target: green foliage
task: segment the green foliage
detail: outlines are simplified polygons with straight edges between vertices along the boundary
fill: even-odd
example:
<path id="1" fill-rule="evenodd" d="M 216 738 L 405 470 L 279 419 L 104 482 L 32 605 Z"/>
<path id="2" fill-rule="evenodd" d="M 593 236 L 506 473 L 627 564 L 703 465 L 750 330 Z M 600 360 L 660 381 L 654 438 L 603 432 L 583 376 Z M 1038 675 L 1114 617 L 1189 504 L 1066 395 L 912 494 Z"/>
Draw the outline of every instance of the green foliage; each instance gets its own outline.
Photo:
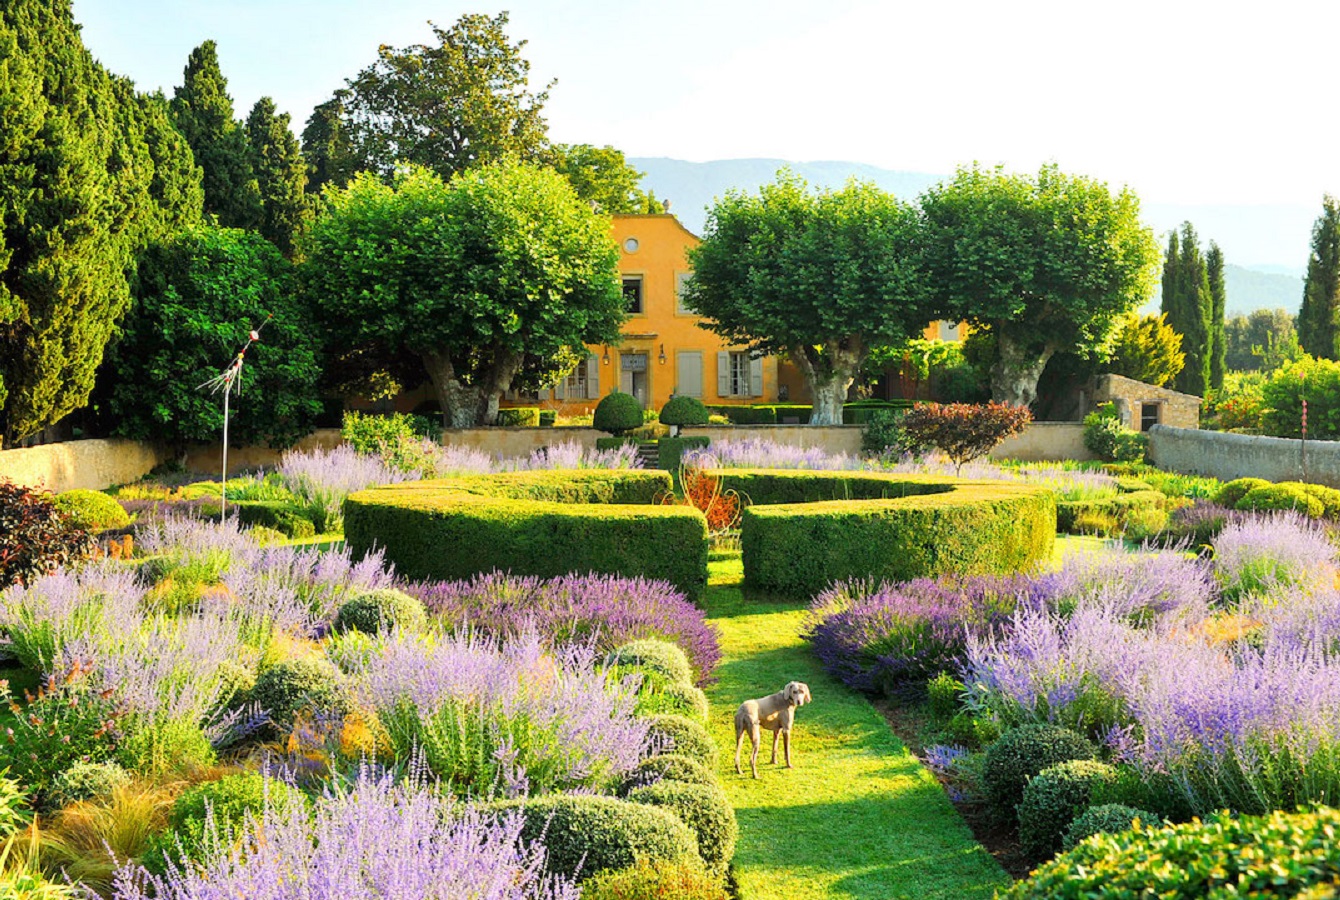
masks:
<path id="1" fill-rule="evenodd" d="M 539 427 L 541 409 L 534 407 L 514 407 L 499 409 L 495 422 L 497 426 L 516 427 Z"/>
<path id="2" fill-rule="evenodd" d="M 374 547 L 385 548 L 386 558 L 403 578 L 457 580 L 501 568 L 520 575 L 552 577 L 579 570 L 666 579 L 691 598 L 699 596 L 705 584 L 707 525 L 700 511 L 658 502 L 671 491 L 671 475 L 662 471 L 628 470 L 585 470 L 561 472 L 532 472 L 467 477 L 389 486 L 354 493 L 345 502 L 346 545 L 359 557 Z"/>
<path id="3" fill-rule="evenodd" d="M 1101 345 L 1115 322 L 1150 297 L 1159 254 L 1151 231 L 1141 223 L 1138 198 L 1126 188 L 1114 195 L 1104 183 L 1062 173 L 1055 165 L 1046 165 L 1033 177 L 1008 174 L 1001 169 L 964 168 L 950 181 L 928 189 L 919 199 L 924 225 L 924 262 L 935 316 L 988 329 L 996 340 L 996 361 L 992 371 L 992 399 L 1026 407 L 1035 399 L 1037 379 L 1049 358 L 1058 351 L 1087 351 Z"/>
<path id="4" fill-rule="evenodd" d="M 260 328 L 261 339 L 248 348 L 241 376 L 242 392 L 231 404 L 230 439 L 236 443 L 287 446 L 310 431 L 321 408 L 317 387 L 320 348 L 306 307 L 297 296 L 292 268 L 272 245 L 258 234 L 203 226 L 184 233 L 144 254 L 139 266 L 135 301 L 120 338 L 111 348 L 100 386 L 117 434 L 135 439 L 162 441 L 173 445 L 220 440 L 224 420 L 221 398 L 198 387 L 221 372 L 248 340 L 248 332 Z"/>
<path id="5" fill-rule="evenodd" d="M 219 225 L 226 228 L 255 229 L 262 220 L 262 199 L 253 168 L 246 130 L 235 120 L 232 100 L 227 91 L 227 83 L 221 71 L 215 41 L 207 40 L 192 51 L 183 73 L 183 84 L 175 89 L 171 110 L 173 122 L 191 148 L 196 162 L 203 171 L 204 212 L 216 217 Z"/>
<path id="6" fill-rule="evenodd" d="M 99 491 L 84 489 L 75 489 L 57 495 L 54 502 L 57 508 L 68 515 L 71 526 L 89 531 L 98 531 L 113 528 L 122 528 L 130 523 L 130 516 L 120 504 L 112 497 Z"/>
<path id="7" fill-rule="evenodd" d="M 908 440 L 901 426 L 904 410 L 884 410 L 873 410 L 862 431 L 862 451 L 867 454 L 882 455 L 888 453 L 901 453 L 907 448 Z"/>
<path id="8" fill-rule="evenodd" d="M 716 769 L 718 754 L 716 745 L 702 724 L 687 717 L 670 714 L 659 714 L 647 717 L 651 725 L 649 740 L 653 742 L 660 740 L 666 743 L 668 752 L 688 757 L 699 763 L 712 772 Z"/>
<path id="9" fill-rule="evenodd" d="M 328 184 L 342 188 L 353 175 L 357 164 L 342 119 L 345 109 L 342 97 L 338 93 L 333 99 L 316 105 L 306 123 L 301 136 L 301 151 L 307 167 L 306 191 L 317 194 Z"/>
<path id="10" fill-rule="evenodd" d="M 686 654 L 676 643 L 654 639 L 639 639 L 622 645 L 609 653 L 605 661 L 606 666 L 630 666 L 659 675 L 667 680 L 691 686 L 694 681 L 691 667 Z"/>
<path id="11" fill-rule="evenodd" d="M 959 713 L 961 705 L 960 701 L 965 689 L 965 684 L 947 673 L 941 672 L 927 681 L 928 701 L 928 708 L 934 721 L 943 723 L 947 722 Z"/>
<path id="12" fill-rule="evenodd" d="M 711 473 L 722 478 L 722 490 L 734 490 L 754 503 L 742 512 L 741 531 L 745 584 L 783 597 L 811 597 L 839 579 L 904 580 L 952 573 L 980 574 L 1028 570 L 1051 555 L 1056 531 L 1056 506 L 1050 491 L 1019 485 L 899 476 L 858 475 L 838 472 L 752 472 L 748 470 L 726 470 Z"/>
<path id="13" fill-rule="evenodd" d="M 677 481 L 684 453 L 690 449 L 704 448 L 710 445 L 710 438 L 706 436 L 694 436 L 690 437 L 662 437 L 657 440 L 657 463 L 659 468 L 673 473 Z"/>
<path id="14" fill-rule="evenodd" d="M 1111 497 L 1057 502 L 1057 530 L 1064 533 L 1086 534 L 1093 533 L 1116 534 L 1126 529 L 1133 522 L 1148 523 L 1166 519 L 1167 497 L 1159 491 L 1147 490 L 1119 494 Z M 1085 525 L 1086 519 L 1091 523 L 1110 519 L 1110 529 L 1096 529 Z"/>
<path id="15" fill-rule="evenodd" d="M 336 667 L 323 657 L 301 657 L 277 662 L 259 672 L 250 698 L 268 713 L 275 729 L 281 734 L 286 734 L 300 713 L 308 711 L 324 714 L 336 714 L 348 712 L 352 702 L 344 677 Z"/>
<path id="16" fill-rule="evenodd" d="M 697 687 L 677 681 L 665 681 L 649 677 L 644 679 L 638 694 L 635 713 L 639 715 L 647 715 L 667 713 L 686 716 L 706 724 L 708 720 L 709 704 L 703 691 Z"/>
<path id="17" fill-rule="evenodd" d="M 6 479 L 0 479 L 0 589 L 16 584 L 27 584 L 37 577 L 76 560 L 86 554 L 94 545 L 88 532 L 75 526 L 49 493 L 17 485 Z"/>
<path id="18" fill-rule="evenodd" d="M 126 272 L 142 246 L 200 219 L 199 177 L 188 149 L 166 120 L 159 99 L 136 94 L 130 81 L 107 74 L 84 48 L 68 2 L 16 0 L 0 8 L 0 108 L 4 109 L 5 150 L 0 162 L 0 201 L 4 222 L 0 246 L 0 445 L 7 445 L 58 420 L 87 403 L 105 347 L 130 302 Z"/>
<path id="19" fill-rule="evenodd" d="M 987 750 L 983 770 L 983 782 L 988 800 L 996 814 L 1004 820 L 1014 821 L 1016 807 L 1022 800 L 1025 788 L 1031 778 L 1053 765 L 1074 760 L 1093 760 L 1097 755 L 1093 744 L 1080 734 L 1052 724 L 1031 724 L 1008 730 Z"/>
<path id="20" fill-rule="evenodd" d="M 26 826 L 32 817 L 28 807 L 29 798 L 21 782 L 8 776 L 8 768 L 0 770 L 0 839 L 5 839 Z"/>
<path id="21" fill-rule="evenodd" d="M 280 780 L 249 772 L 229 775 L 193 786 L 182 793 L 173 804 L 168 829 L 154 838 L 141 861 L 154 874 L 164 874 L 172 865 L 179 866 L 188 862 L 201 862 L 206 848 L 207 821 L 211 816 L 216 827 L 221 831 L 237 834 L 249 817 L 258 819 L 268 804 L 271 809 L 282 810 L 293 804 L 302 804 L 305 800 L 297 790 Z"/>
<path id="22" fill-rule="evenodd" d="M 1260 371 L 1268 373 L 1286 364 L 1295 362 L 1302 354 L 1295 325 L 1295 317 L 1285 309 L 1258 309 L 1246 315 L 1237 315 L 1227 320 L 1224 327 L 1226 356 L 1224 365 L 1228 371 Z"/>
<path id="23" fill-rule="evenodd" d="M 653 194 L 643 191 L 638 185 L 644 175 L 628 164 L 622 152 L 610 146 L 600 148 L 583 144 L 572 145 L 556 144 L 550 148 L 550 165 L 569 180 L 578 196 L 587 201 L 595 203 L 604 212 L 611 214 L 657 214 L 666 212 L 663 204 L 656 200 Z"/>
<path id="24" fill-rule="evenodd" d="M 677 781 L 662 781 L 654 784 L 634 789 L 628 796 L 629 801 L 666 809 L 682 820 L 695 834 L 700 855 L 709 871 L 724 874 L 727 866 L 733 856 L 739 831 L 734 811 L 721 786 L 694 784 Z"/>
<path id="25" fill-rule="evenodd" d="M 1236 509 L 1250 511 L 1294 510 L 1314 519 L 1319 518 L 1324 514 L 1325 506 L 1322 501 L 1306 492 L 1294 484 L 1280 483 L 1254 488 L 1246 493 L 1235 506 Z"/>
<path id="26" fill-rule="evenodd" d="M 1090 803 L 1096 784 L 1116 782 L 1116 770 L 1107 764 L 1091 760 L 1077 759 L 1046 768 L 1027 782 L 1017 809 L 1020 842 L 1024 852 L 1034 859 L 1047 859 L 1061 848 L 1065 833 L 1074 820 Z"/>
<path id="27" fill-rule="evenodd" d="M 118 748 L 116 759 L 127 770 L 151 776 L 173 775 L 205 769 L 217 763 L 217 755 L 208 737 L 196 722 L 183 719 L 168 719 L 162 721 L 134 722 Z"/>
<path id="28" fill-rule="evenodd" d="M 584 874 L 628 868 L 640 859 L 652 863 L 679 863 L 689 858 L 697 859 L 696 839 L 692 831 L 674 814 L 665 810 L 610 797 L 558 794 L 492 804 L 493 808 L 503 811 L 520 809 L 524 817 L 522 839 L 528 844 L 542 839 L 547 852 L 545 864 L 548 871 L 569 876 L 579 871 Z"/>
<path id="29" fill-rule="evenodd" d="M 785 353 L 801 369 L 816 405 L 811 424 L 833 425 L 842 423 L 842 405 L 871 345 L 898 344 L 919 331 L 931 319 L 923 299 L 924 283 L 916 261 L 919 224 L 914 208 L 871 184 L 851 181 L 843 189 L 812 193 L 802 179 L 784 170 L 756 196 L 730 191 L 710 209 L 702 242 L 689 253 L 694 276 L 687 286 L 684 303 L 705 317 L 703 325 L 733 344 L 768 354 Z"/>
<path id="30" fill-rule="evenodd" d="M 635 396 L 618 391 L 613 391 L 599 401 L 593 413 L 593 428 L 618 436 L 643 425 L 643 408 Z"/>
<path id="31" fill-rule="evenodd" d="M 1162 282 L 1162 313 L 1166 315 L 1168 324 L 1182 339 L 1181 348 L 1185 356 L 1185 364 L 1176 377 L 1176 390 L 1204 397 L 1210 386 L 1211 364 L 1211 322 L 1213 303 L 1205 259 L 1200 250 L 1197 235 L 1190 222 L 1184 222 L 1180 236 L 1176 230 L 1171 233 L 1165 257 Z"/>
<path id="32" fill-rule="evenodd" d="M 1213 498 L 1215 503 L 1230 508 L 1235 508 L 1245 495 L 1255 489 L 1269 486 L 1273 483 L 1267 480 L 1258 478 L 1241 478 L 1224 483 Z"/>
<path id="33" fill-rule="evenodd" d="M 427 614 L 421 601 L 395 589 L 381 589 L 356 594 L 341 605 L 334 621 L 333 629 L 337 634 L 353 629 L 370 635 L 394 630 L 422 631 L 427 623 Z"/>
<path id="34" fill-rule="evenodd" d="M 1307 436 L 1312 439 L 1329 440 L 1340 438 L 1340 362 L 1330 359 L 1315 359 L 1305 357 L 1297 362 L 1277 370 L 1261 388 L 1264 410 L 1261 422 L 1263 433 L 1277 437 L 1300 438 L 1302 433 L 1302 401 L 1307 401 Z"/>
<path id="35" fill-rule="evenodd" d="M 1112 403 L 1106 403 L 1098 410 L 1087 415 L 1084 420 L 1083 439 L 1086 449 L 1105 461 L 1131 462 L 1142 462 L 1147 446 L 1147 436 L 1126 427 L 1121 421 Z"/>
<path id="36" fill-rule="evenodd" d="M 1087 900 L 1094 898 L 1152 897 L 1185 898 L 1262 898 L 1302 896 L 1303 888 L 1340 882 L 1340 859 L 1333 836 L 1340 825 L 1340 810 L 1320 808 L 1301 812 L 1278 811 L 1267 815 L 1235 817 L 1227 812 L 1215 813 L 1203 821 L 1162 827 L 1147 827 L 1095 836 L 1034 871 L 1030 877 L 998 895 L 1003 900 Z"/>
<path id="37" fill-rule="evenodd" d="M 292 257 L 296 248 L 296 238 L 303 227 L 308 209 L 305 193 L 307 170 L 299 145 L 290 128 L 289 113 L 277 113 L 274 102 L 270 97 L 262 97 L 253 106 L 246 123 L 246 134 L 250 156 L 250 165 L 256 180 L 260 205 L 259 232 L 287 257 Z"/>
<path id="38" fill-rule="evenodd" d="M 397 413 L 389 415 L 363 414 L 356 411 L 344 413 L 340 437 L 357 452 L 380 457 L 384 462 L 401 472 L 428 471 L 433 464 L 422 446 L 422 438 L 438 439 L 441 430 L 425 417 Z"/>
<path id="39" fill-rule="evenodd" d="M 369 351 L 379 360 L 408 354 L 419 358 L 435 388 L 445 423 L 460 426 L 488 423 L 499 398 L 521 374 L 538 382 L 551 381 L 572 365 L 571 352 L 588 343 L 615 342 L 625 314 L 617 277 L 618 250 L 610 237 L 610 222 L 581 201 L 561 175 L 526 164 L 502 162 L 469 170 L 448 184 L 423 168 L 399 173 L 390 185 L 365 172 L 345 189 L 323 193 L 323 205 L 306 238 L 305 283 L 338 352 Z"/>
<path id="40" fill-rule="evenodd" d="M 707 872 L 699 861 L 689 862 L 654 862 L 643 860 L 628 868 L 598 873 L 582 885 L 582 900 L 729 900 L 730 896 L 723 884 L 721 877 Z"/>
<path id="41" fill-rule="evenodd" d="M 1137 820 L 1144 825 L 1157 825 L 1160 817 L 1150 812 L 1121 804 L 1108 803 L 1090 807 L 1079 814 L 1067 828 L 1062 840 L 1062 849 L 1067 852 L 1092 835 L 1101 833 L 1108 834 L 1122 832 L 1131 829 Z"/>
<path id="42" fill-rule="evenodd" d="M 260 501 L 234 500 L 231 488 L 228 493 L 230 514 L 236 513 L 242 524 L 274 530 L 289 538 L 300 538 L 311 537 L 325 529 L 319 526 L 325 524 L 325 513 L 320 507 L 301 505 L 291 501 Z"/>
<path id="43" fill-rule="evenodd" d="M 1304 286 L 1304 294 L 1297 322 L 1298 341 L 1302 349 L 1315 358 L 1335 360 L 1340 352 L 1340 347 L 1337 343 L 1337 316 L 1340 312 L 1340 203 L 1334 196 L 1326 195 L 1323 199 L 1323 211 L 1313 226 L 1310 256 Z"/>
<path id="44" fill-rule="evenodd" d="M 688 784 L 709 786 L 718 784 L 716 775 L 701 763 L 687 756 L 671 753 L 666 753 L 650 757 L 639 763 L 625 778 L 619 790 L 620 796 L 625 796 L 632 789 L 661 781 L 683 782 Z"/>
<path id="45" fill-rule="evenodd" d="M 986 455 L 1005 438 L 1022 432 L 1033 419 L 1027 407 L 996 403 L 980 404 L 951 404 L 919 403 L 904 414 L 900 424 L 907 445 L 916 448 L 935 448 L 951 460 L 959 472 L 963 464 Z"/>
<path id="46" fill-rule="evenodd" d="M 1166 313 L 1142 316 L 1133 313 L 1126 316 L 1117 330 L 1110 349 L 1110 362 L 1107 368 L 1112 373 L 1157 386 L 1167 385 L 1184 367 L 1186 360 L 1182 347 L 1183 337 L 1168 324 Z"/>
<path id="47" fill-rule="evenodd" d="M 1211 389 L 1219 389 L 1223 387 L 1226 371 L 1225 311 L 1227 300 L 1227 291 L 1225 277 L 1225 263 L 1222 249 L 1212 240 L 1206 253 L 1206 269 L 1211 301 L 1208 320 L 1210 384 Z"/>
<path id="48" fill-rule="evenodd" d="M 704 426 L 708 423 L 709 415 L 707 407 L 698 398 L 680 395 L 671 397 L 661 409 L 659 419 L 662 424 L 673 426 Z"/>
<path id="49" fill-rule="evenodd" d="M 126 769 L 114 762 L 77 762 L 56 777 L 52 792 L 53 805 L 62 807 L 80 801 L 109 796 L 115 788 L 130 784 L 131 776 Z"/>

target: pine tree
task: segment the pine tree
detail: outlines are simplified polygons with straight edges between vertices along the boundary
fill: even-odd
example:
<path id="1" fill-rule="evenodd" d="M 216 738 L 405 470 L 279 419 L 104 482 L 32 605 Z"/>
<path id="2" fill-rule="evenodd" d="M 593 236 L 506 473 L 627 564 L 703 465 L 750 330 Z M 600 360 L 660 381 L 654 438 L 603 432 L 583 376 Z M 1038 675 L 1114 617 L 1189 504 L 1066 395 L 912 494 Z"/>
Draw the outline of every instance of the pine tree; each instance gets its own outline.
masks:
<path id="1" fill-rule="evenodd" d="M 1323 212 L 1314 225 L 1311 249 L 1302 303 L 1297 322 L 1298 341 L 1303 350 L 1315 357 L 1333 359 L 1338 358 L 1337 337 L 1337 308 L 1340 304 L 1340 201 L 1328 194 L 1323 200 Z"/>
<path id="2" fill-rule="evenodd" d="M 1223 387 L 1225 370 L 1226 347 L 1224 329 L 1226 301 L 1226 288 L 1223 252 L 1216 243 L 1211 241 L 1206 256 L 1206 269 L 1211 301 L 1209 324 L 1210 374 L 1210 388 L 1219 389 Z"/>
<path id="3" fill-rule="evenodd" d="M 1205 260 L 1199 248 L 1198 238 L 1192 224 L 1184 221 L 1180 236 L 1175 232 L 1171 235 L 1164 264 L 1162 312 L 1166 314 L 1168 324 L 1183 338 L 1182 349 L 1186 357 L 1185 366 L 1177 376 L 1175 384 L 1177 390 L 1203 397 L 1209 386 L 1211 366 L 1210 323 L 1213 305 Z"/>
<path id="4" fill-rule="evenodd" d="M 233 103 L 227 92 L 227 83 L 220 69 L 215 42 L 209 39 L 192 51 L 184 71 L 183 85 L 176 89 L 171 104 L 172 119 L 190 146 L 203 173 L 204 203 L 205 212 L 217 217 L 221 226 L 257 229 L 262 219 L 261 197 L 252 166 L 245 132 L 233 118 Z"/>
<path id="5" fill-rule="evenodd" d="M 293 256 L 295 239 L 303 224 L 307 207 L 305 192 L 307 175 L 306 166 L 297 141 L 290 129 L 290 116 L 286 113 L 277 115 L 273 99 L 263 96 L 253 107 L 247 121 L 247 136 L 251 153 L 251 165 L 257 181 L 262 207 L 259 231 L 287 257 Z"/>

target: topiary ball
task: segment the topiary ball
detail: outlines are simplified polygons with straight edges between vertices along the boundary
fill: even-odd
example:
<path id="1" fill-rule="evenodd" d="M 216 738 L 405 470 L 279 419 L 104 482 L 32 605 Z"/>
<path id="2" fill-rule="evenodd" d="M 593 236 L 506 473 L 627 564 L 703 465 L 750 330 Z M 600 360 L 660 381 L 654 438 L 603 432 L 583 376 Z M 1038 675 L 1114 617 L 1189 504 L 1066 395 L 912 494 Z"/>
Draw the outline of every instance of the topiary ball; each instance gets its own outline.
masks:
<path id="1" fill-rule="evenodd" d="M 1061 763 L 1046 769 L 1030 779 L 1024 788 L 1018 809 L 1020 845 L 1029 858 L 1036 860 L 1048 859 L 1060 849 L 1066 830 L 1091 801 L 1095 785 L 1113 785 L 1117 780 L 1117 770 L 1102 762 L 1080 759 Z"/>
<path id="2" fill-rule="evenodd" d="M 1118 833 L 1130 829 L 1137 819 L 1144 824 L 1157 826 L 1161 823 L 1159 817 L 1154 813 L 1121 804 L 1110 803 L 1091 807 L 1081 813 L 1067 828 L 1062 840 L 1062 848 L 1068 852 L 1088 837 L 1100 833 Z"/>
<path id="3" fill-rule="evenodd" d="M 395 589 L 379 589 L 358 594 L 343 603 L 338 610 L 333 626 L 334 632 L 341 633 L 352 630 L 374 635 L 395 630 L 422 631 L 427 623 L 427 614 L 422 602 L 415 598 Z"/>
<path id="4" fill-rule="evenodd" d="M 274 731 L 285 735 L 291 730 L 298 715 L 305 710 L 311 710 L 319 714 L 333 713 L 338 715 L 348 713 L 352 706 L 344 675 L 327 659 L 313 656 L 280 661 L 261 671 L 251 692 L 251 699 L 270 715 Z"/>
<path id="5" fill-rule="evenodd" d="M 692 685 L 694 680 L 691 666 L 685 653 L 678 645 L 658 639 L 639 639 L 624 644 L 610 651 L 605 660 L 607 666 L 635 667 L 661 676 L 666 680 Z"/>
<path id="6" fill-rule="evenodd" d="M 715 771 L 718 757 L 717 747 L 702 724 L 687 717 L 670 714 L 658 714 L 646 717 L 651 725 L 649 740 L 654 747 L 659 743 L 668 752 L 689 757 L 704 766 L 710 771 Z"/>
<path id="7" fill-rule="evenodd" d="M 1014 821 L 1016 807 L 1021 800 L 1028 779 L 1053 765 L 1077 759 L 1090 760 L 1096 758 L 1096 747 L 1083 736 L 1059 726 L 1048 724 L 1031 724 L 1007 731 L 987 749 L 984 760 L 982 777 L 988 800 L 994 812 L 1004 821 Z"/>
<path id="8" fill-rule="evenodd" d="M 1256 488 L 1270 486 L 1272 482 L 1259 478 L 1250 477 L 1233 480 L 1225 483 L 1218 490 L 1213 499 L 1215 503 L 1230 508 L 1235 508 L 1238 502 L 1250 491 Z"/>
<path id="9" fill-rule="evenodd" d="M 614 391 L 602 399 L 595 408 L 593 415 L 593 427 L 616 436 L 643 426 L 643 408 L 635 396 L 618 391 Z"/>
<path id="10" fill-rule="evenodd" d="M 114 528 L 123 528 L 130 524 L 131 519 L 129 514 L 117 500 L 102 492 L 84 489 L 75 489 L 58 494 L 54 499 L 55 506 L 67 515 L 74 526 L 91 531 L 98 531 Z"/>
<path id="11" fill-rule="evenodd" d="M 645 759 L 626 775 L 618 790 L 619 796 L 625 796 L 633 789 L 666 780 L 701 785 L 717 785 L 716 776 L 699 762 L 687 756 L 671 753 L 667 753 Z"/>
<path id="12" fill-rule="evenodd" d="M 170 869 L 169 861 L 179 866 L 184 862 L 200 860 L 208 843 L 206 837 L 206 826 L 211 813 L 216 830 L 237 832 L 249 817 L 259 818 L 268 804 L 271 809 L 282 810 L 291 804 L 304 802 L 302 794 L 287 783 L 251 772 L 223 776 L 215 781 L 205 782 L 189 788 L 180 795 L 173 805 L 167 830 L 156 835 L 142 859 L 144 866 L 155 874 L 163 874 Z"/>
<path id="13" fill-rule="evenodd" d="M 1335 520 L 1340 520 L 1340 490 L 1326 486 L 1308 483 L 1294 482 L 1282 482 L 1284 484 L 1296 487 L 1321 502 L 1323 506 L 1323 518 Z"/>
<path id="14" fill-rule="evenodd" d="M 675 863 L 698 858 L 697 841 L 692 831 L 674 814 L 663 809 L 606 796 L 552 794 L 543 796 L 490 804 L 490 808 L 503 812 L 520 809 L 524 819 L 521 838 L 527 845 L 542 840 L 546 850 L 545 867 L 548 872 L 569 877 L 578 872 L 586 878 L 600 871 L 625 869 L 640 860 Z"/>
<path id="15" fill-rule="evenodd" d="M 681 715 L 706 724 L 709 713 L 709 704 L 704 692 L 698 688 L 679 681 L 664 681 L 647 677 L 639 691 L 635 711 L 636 715 L 669 714 Z"/>
<path id="16" fill-rule="evenodd" d="M 670 398 L 662 408 L 659 417 L 660 423 L 669 426 L 703 426 L 708 424 L 709 418 L 709 413 L 706 406 L 697 398 L 677 395 Z"/>
<path id="17" fill-rule="evenodd" d="M 1297 511 L 1312 519 L 1321 518 L 1325 508 L 1323 502 L 1305 491 L 1295 484 L 1279 483 L 1254 488 L 1247 492 L 1237 503 L 1235 509 L 1242 511 L 1252 511 L 1256 512 L 1290 510 Z"/>
<path id="18" fill-rule="evenodd" d="M 57 806 L 66 806 L 79 801 L 108 796 L 117 788 L 130 783 L 130 775 L 123 767 L 113 762 L 79 762 L 60 773 L 53 782 L 52 799 Z"/>
<path id="19" fill-rule="evenodd" d="M 655 900 L 659 898 L 678 900 L 729 900 L 730 897 L 720 876 L 707 872 L 700 861 L 685 861 L 676 863 L 640 861 L 632 867 L 599 873 L 582 885 L 582 900 Z"/>
<path id="20" fill-rule="evenodd" d="M 693 831 L 698 842 L 699 853 L 710 872 L 723 874 L 734 853 L 739 832 L 735 812 L 720 785 L 691 784 L 677 781 L 662 781 L 657 783 L 635 789 L 629 793 L 628 799 L 634 802 L 660 807 L 674 813 Z"/>

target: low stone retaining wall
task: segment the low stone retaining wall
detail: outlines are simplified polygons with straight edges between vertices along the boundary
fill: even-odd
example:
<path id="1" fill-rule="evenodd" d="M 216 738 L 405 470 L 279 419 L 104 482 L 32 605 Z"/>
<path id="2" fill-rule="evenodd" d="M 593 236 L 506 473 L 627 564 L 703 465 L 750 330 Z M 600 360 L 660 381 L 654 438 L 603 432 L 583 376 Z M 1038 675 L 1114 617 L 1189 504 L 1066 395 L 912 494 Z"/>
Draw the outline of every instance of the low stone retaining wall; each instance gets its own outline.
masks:
<path id="1" fill-rule="evenodd" d="M 151 445 L 124 439 L 94 439 L 41 445 L 36 447 L 0 451 L 0 477 L 24 486 L 44 488 L 56 493 L 74 489 L 101 489 L 138 480 L 169 457 L 162 450 Z"/>
<path id="2" fill-rule="evenodd" d="M 1298 440 L 1179 428 L 1159 425 L 1150 429 L 1149 459 L 1165 470 L 1229 480 L 1244 477 L 1258 477 L 1273 481 L 1300 480 L 1340 488 L 1340 442 L 1307 440 L 1305 458 L 1303 441 Z"/>
<path id="3" fill-rule="evenodd" d="M 1093 460 L 1097 458 L 1083 444 L 1083 424 L 1076 422 L 1033 422 L 1021 434 L 1008 438 L 990 452 L 989 459 L 1009 458 L 1033 462 L 1056 462 L 1066 460 Z"/>

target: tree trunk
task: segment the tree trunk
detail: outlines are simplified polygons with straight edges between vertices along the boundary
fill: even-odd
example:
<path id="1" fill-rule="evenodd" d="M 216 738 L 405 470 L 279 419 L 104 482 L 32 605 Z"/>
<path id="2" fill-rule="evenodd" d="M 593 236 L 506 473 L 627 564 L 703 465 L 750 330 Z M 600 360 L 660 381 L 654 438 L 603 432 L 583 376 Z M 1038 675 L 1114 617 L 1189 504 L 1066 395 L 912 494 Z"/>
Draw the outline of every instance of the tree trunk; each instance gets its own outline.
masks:
<path id="1" fill-rule="evenodd" d="M 813 426 L 843 425 L 843 407 L 850 387 L 864 357 L 864 345 L 858 336 L 849 336 L 839 340 L 831 340 L 824 345 L 825 358 L 821 360 L 810 358 L 805 347 L 795 346 L 788 352 L 804 376 L 812 396 L 812 409 L 809 424 Z"/>
<path id="2" fill-rule="evenodd" d="M 497 351 L 491 366 L 481 375 L 478 384 L 468 385 L 457 379 L 453 364 L 449 357 L 433 353 L 422 353 L 422 358 L 442 411 L 443 426 L 447 428 L 466 428 L 493 424 L 496 420 L 501 396 L 510 388 L 510 384 L 521 365 L 521 355 L 508 351 Z"/>
<path id="3" fill-rule="evenodd" d="M 994 401 L 1019 406 L 1031 406 L 1036 399 L 1039 378 L 1056 348 L 1050 344 L 1045 344 L 1040 352 L 1008 334 L 1002 329 L 996 329 L 996 337 L 998 358 L 991 371 L 992 397 Z"/>

